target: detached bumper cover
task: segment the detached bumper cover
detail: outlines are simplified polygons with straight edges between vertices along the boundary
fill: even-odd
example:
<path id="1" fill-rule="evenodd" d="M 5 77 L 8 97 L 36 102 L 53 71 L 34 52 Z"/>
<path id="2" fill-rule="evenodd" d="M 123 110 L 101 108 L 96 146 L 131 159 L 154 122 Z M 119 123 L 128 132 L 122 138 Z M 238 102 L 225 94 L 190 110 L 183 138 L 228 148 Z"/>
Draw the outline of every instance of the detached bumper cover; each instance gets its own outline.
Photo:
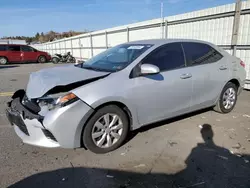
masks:
<path id="1" fill-rule="evenodd" d="M 92 113 L 93 109 L 83 102 L 79 100 L 67 106 L 56 109 L 49 111 L 43 116 L 39 115 L 39 113 L 35 113 L 25 107 L 22 103 L 22 95 L 17 97 L 14 93 L 13 100 L 8 103 L 8 107 L 6 110 L 6 115 L 9 121 L 14 127 L 16 134 L 21 138 L 23 142 L 29 144 L 44 147 L 55 147 L 72 148 L 76 148 L 81 146 L 81 133 L 84 125 L 87 120 Z"/>

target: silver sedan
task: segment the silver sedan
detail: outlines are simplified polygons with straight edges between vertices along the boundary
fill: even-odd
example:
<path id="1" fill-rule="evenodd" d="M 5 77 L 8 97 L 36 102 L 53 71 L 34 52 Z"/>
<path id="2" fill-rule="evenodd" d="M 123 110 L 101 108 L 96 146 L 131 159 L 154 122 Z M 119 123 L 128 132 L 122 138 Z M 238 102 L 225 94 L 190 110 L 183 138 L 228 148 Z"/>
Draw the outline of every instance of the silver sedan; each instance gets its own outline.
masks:
<path id="1" fill-rule="evenodd" d="M 78 65 L 70 65 L 40 70 L 31 74 L 26 90 L 17 90 L 8 104 L 6 112 L 8 118 L 18 136 L 22 139 L 24 143 L 46 147 L 57 147 L 70 148 L 85 147 L 95 153 L 105 153 L 114 150 L 123 144 L 129 132 L 151 123 L 178 116 L 209 107 L 213 107 L 217 111 L 221 113 L 228 113 L 232 111 L 237 101 L 237 97 L 240 93 L 245 82 L 246 73 L 244 68 L 245 64 L 239 59 L 210 43 L 196 40 L 185 40 L 148 40 L 132 42 L 119 45 L 109 49 L 85 62 Z"/>

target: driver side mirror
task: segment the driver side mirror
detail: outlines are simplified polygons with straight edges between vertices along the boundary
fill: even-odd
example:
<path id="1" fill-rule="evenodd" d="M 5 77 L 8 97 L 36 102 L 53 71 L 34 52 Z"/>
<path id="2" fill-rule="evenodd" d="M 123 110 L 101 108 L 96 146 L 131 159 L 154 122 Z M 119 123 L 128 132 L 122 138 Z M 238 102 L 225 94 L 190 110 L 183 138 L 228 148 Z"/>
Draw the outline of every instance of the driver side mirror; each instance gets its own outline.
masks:
<path id="1" fill-rule="evenodd" d="M 158 74 L 160 72 L 159 67 L 156 66 L 151 64 L 142 64 L 140 68 L 141 68 L 141 75 L 145 75 Z"/>

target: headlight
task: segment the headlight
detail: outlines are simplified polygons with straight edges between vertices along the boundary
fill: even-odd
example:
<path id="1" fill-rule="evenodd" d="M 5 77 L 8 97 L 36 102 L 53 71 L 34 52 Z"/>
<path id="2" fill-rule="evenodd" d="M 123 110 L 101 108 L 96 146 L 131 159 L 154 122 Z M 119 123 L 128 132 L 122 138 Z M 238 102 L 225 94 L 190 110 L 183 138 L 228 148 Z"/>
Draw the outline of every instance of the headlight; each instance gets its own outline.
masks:
<path id="1" fill-rule="evenodd" d="M 48 110 L 51 110 L 57 107 L 61 107 L 66 106 L 78 100 L 79 99 L 75 94 L 71 93 L 66 93 L 68 94 L 59 97 L 57 96 L 50 96 L 44 97 L 39 99 L 38 102 L 40 106 L 47 106 Z"/>
<path id="2" fill-rule="evenodd" d="M 75 94 L 71 93 L 69 93 L 63 96 L 58 98 L 56 102 L 56 105 L 65 106 L 70 104 L 78 100 L 78 98 Z"/>

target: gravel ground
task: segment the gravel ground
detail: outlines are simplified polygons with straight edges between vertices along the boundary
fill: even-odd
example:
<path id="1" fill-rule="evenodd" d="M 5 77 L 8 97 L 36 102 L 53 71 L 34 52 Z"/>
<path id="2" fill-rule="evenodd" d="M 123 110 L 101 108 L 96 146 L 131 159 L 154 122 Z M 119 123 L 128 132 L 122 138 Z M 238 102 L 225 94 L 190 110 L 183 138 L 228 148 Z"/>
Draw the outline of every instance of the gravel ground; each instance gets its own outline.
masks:
<path id="1" fill-rule="evenodd" d="M 104 155 L 97 155 L 83 149 L 51 149 L 35 147 L 24 144 L 21 141 L 15 134 L 13 129 L 7 122 L 4 115 L 5 103 L 11 98 L 6 96 L 0 96 L 0 187 L 34 187 L 38 188 L 47 187 L 87 187 L 94 188 L 103 187 L 107 188 L 114 187 L 124 188 L 129 187 L 147 187 L 158 188 L 163 187 L 186 188 L 190 187 L 201 188 L 205 187 L 214 188 L 229 188 L 233 187 L 250 188 L 250 91 L 244 91 L 239 98 L 236 108 L 232 113 L 224 115 L 215 112 L 209 109 L 190 114 L 182 117 L 150 125 L 132 133 L 127 141 L 122 147 L 115 151 Z M 0 92 L 11 92 L 21 88 L 25 88 L 30 72 L 43 68 L 55 66 L 52 64 L 25 64 L 27 65 L 0 66 Z"/>

